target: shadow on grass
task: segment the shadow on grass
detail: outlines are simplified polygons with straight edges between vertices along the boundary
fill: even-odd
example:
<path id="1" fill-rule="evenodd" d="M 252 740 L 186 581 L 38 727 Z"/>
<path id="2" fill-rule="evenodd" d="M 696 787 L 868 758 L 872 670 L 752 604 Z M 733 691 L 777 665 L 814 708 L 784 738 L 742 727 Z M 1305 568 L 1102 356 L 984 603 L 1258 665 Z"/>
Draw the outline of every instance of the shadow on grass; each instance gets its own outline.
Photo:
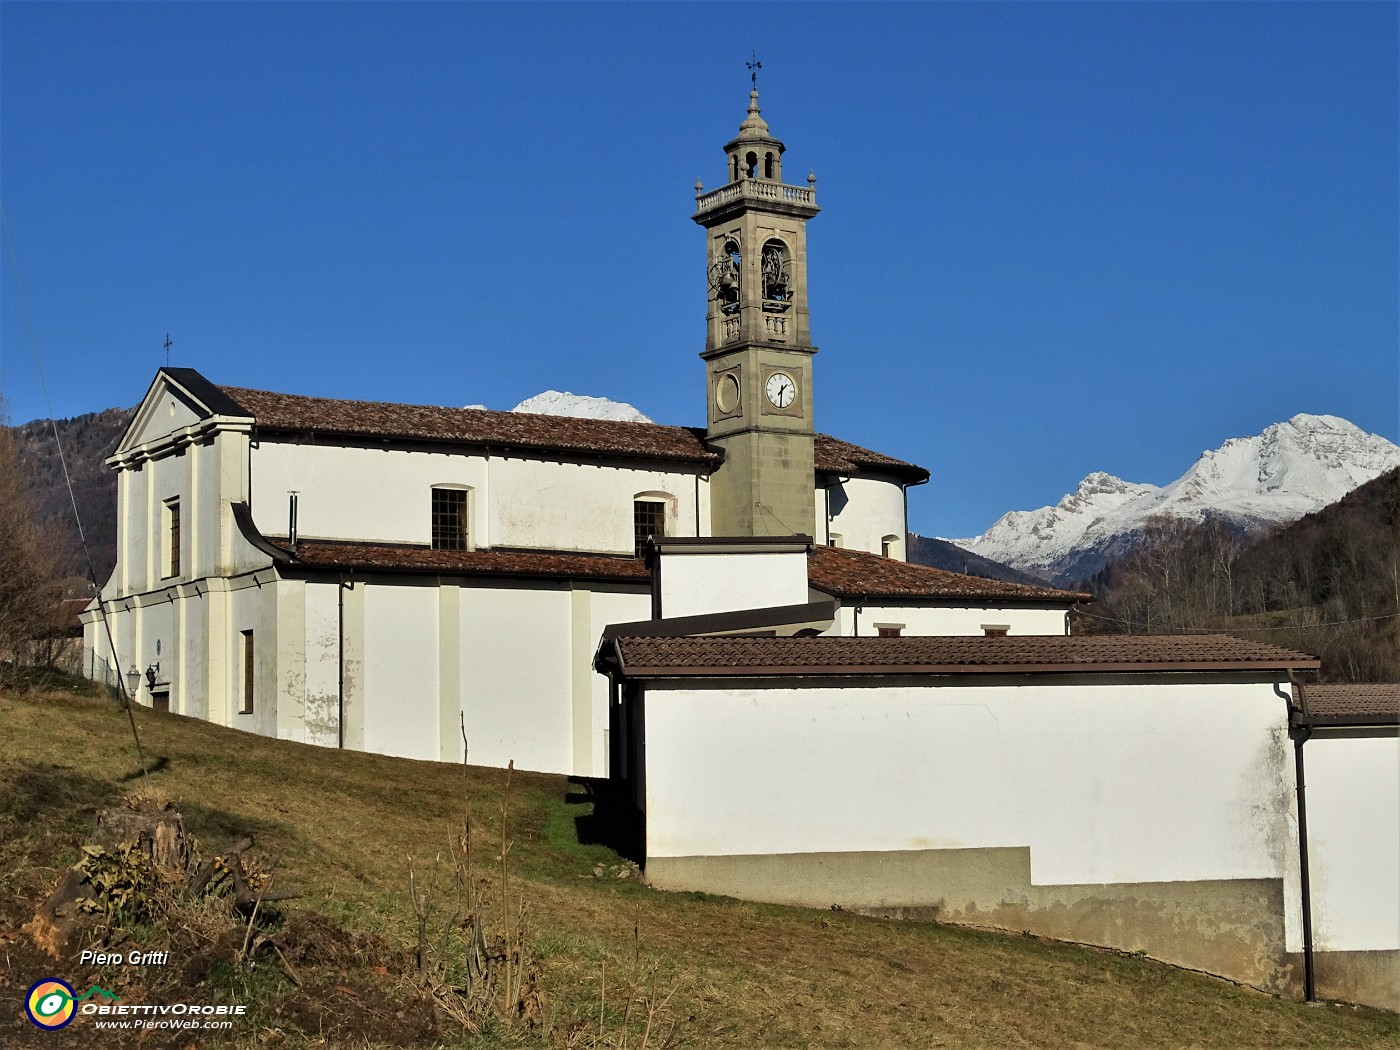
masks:
<path id="1" fill-rule="evenodd" d="M 18 824 L 48 825 L 81 823 L 74 820 L 76 814 L 92 812 L 115 801 L 119 794 L 119 788 L 109 780 L 93 776 L 74 768 L 43 763 L 23 763 L 0 769 L 0 811 L 10 816 Z"/>
<path id="2" fill-rule="evenodd" d="M 169 758 L 165 756 L 156 756 L 147 760 L 144 766 L 118 777 L 118 783 L 127 783 L 145 778 L 149 774 L 161 772 L 169 766 L 170 762 Z"/>
<path id="3" fill-rule="evenodd" d="M 626 796 L 626 786 L 607 778 L 569 777 L 570 790 L 565 797 L 566 806 L 591 806 L 591 810 L 581 812 L 574 817 L 577 838 L 580 845 L 601 845 L 641 865 L 643 855 L 639 816 Z"/>

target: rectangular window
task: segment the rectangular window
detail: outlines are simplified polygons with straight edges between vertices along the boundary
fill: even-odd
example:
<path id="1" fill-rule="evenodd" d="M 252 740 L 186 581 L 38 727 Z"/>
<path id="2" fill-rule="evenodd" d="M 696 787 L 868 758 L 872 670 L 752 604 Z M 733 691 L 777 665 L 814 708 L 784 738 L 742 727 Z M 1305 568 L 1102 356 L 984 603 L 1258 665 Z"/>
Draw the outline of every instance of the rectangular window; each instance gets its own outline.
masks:
<path id="1" fill-rule="evenodd" d="M 241 701 L 240 713 L 247 714 L 252 713 L 254 708 L 255 657 L 254 640 L 254 634 L 253 630 L 241 631 L 242 664 Z"/>
<path id="2" fill-rule="evenodd" d="M 902 637 L 903 624 L 880 624 L 875 624 L 878 637 Z"/>
<path id="3" fill-rule="evenodd" d="M 180 551 L 181 541 L 181 526 L 180 503 L 177 498 L 165 502 L 165 529 L 167 578 L 180 575 L 181 569 Z"/>
<path id="4" fill-rule="evenodd" d="M 665 512 L 665 503 L 653 500 L 635 500 L 634 505 L 634 551 L 637 556 L 642 556 L 645 552 L 649 538 L 653 536 L 660 537 L 664 536 Z"/>
<path id="5" fill-rule="evenodd" d="M 433 488 L 432 493 L 432 548 L 440 550 L 464 551 L 469 549 L 469 522 L 468 491 L 463 489 Z"/>
<path id="6" fill-rule="evenodd" d="M 984 636 L 989 637 L 1004 637 L 1008 635 L 1009 631 L 1009 625 L 999 625 L 983 624 Z"/>

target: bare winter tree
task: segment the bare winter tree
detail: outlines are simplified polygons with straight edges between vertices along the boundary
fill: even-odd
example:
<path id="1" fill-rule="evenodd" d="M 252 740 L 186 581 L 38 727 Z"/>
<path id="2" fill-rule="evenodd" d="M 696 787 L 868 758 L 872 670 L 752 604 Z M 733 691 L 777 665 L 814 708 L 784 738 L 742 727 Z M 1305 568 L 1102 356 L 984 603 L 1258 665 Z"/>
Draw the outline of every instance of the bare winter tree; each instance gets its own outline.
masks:
<path id="1" fill-rule="evenodd" d="M 13 432 L 6 423 L 4 403 L 0 401 L 0 688 L 15 688 L 23 666 L 31 661 L 34 650 L 57 631 L 60 588 L 52 553 L 55 545 L 47 542 L 37 522 L 29 481 L 20 466 Z"/>

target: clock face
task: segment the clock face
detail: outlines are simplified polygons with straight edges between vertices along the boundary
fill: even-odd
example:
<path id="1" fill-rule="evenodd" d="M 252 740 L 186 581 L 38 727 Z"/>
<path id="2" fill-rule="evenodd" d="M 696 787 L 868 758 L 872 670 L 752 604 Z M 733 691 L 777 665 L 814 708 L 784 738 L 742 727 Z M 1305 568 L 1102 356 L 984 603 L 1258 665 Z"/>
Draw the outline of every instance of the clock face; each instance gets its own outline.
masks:
<path id="1" fill-rule="evenodd" d="M 796 390 L 795 382 L 788 374 L 779 371 L 771 374 L 765 385 L 765 392 L 768 399 L 773 406 L 782 409 L 788 408 L 794 401 Z"/>

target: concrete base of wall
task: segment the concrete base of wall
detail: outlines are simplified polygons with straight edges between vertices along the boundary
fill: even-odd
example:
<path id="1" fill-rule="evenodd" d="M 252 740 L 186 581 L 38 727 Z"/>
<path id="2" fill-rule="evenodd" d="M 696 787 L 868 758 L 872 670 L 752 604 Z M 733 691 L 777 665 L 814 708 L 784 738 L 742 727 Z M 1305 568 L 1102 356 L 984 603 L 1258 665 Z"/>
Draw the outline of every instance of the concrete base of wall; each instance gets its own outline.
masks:
<path id="1" fill-rule="evenodd" d="M 1316 996 L 1321 999 L 1332 999 L 1374 1006 L 1400 1012 L 1400 950 L 1375 950 L 1371 951 L 1320 951 L 1314 953 L 1314 973 Z M 1301 953 L 1289 956 L 1299 972 L 1304 968 Z"/>
<path id="2" fill-rule="evenodd" d="M 983 926 L 1130 951 L 1140 951 L 1162 961 L 1223 976 L 1277 994 L 1302 997 L 1301 962 L 1285 953 L 1283 889 L 1279 879 L 1032 886 L 1028 847 L 883 852 L 648 858 L 645 877 L 656 888 L 710 893 L 758 901 L 867 912 L 897 918 L 916 918 Z"/>

